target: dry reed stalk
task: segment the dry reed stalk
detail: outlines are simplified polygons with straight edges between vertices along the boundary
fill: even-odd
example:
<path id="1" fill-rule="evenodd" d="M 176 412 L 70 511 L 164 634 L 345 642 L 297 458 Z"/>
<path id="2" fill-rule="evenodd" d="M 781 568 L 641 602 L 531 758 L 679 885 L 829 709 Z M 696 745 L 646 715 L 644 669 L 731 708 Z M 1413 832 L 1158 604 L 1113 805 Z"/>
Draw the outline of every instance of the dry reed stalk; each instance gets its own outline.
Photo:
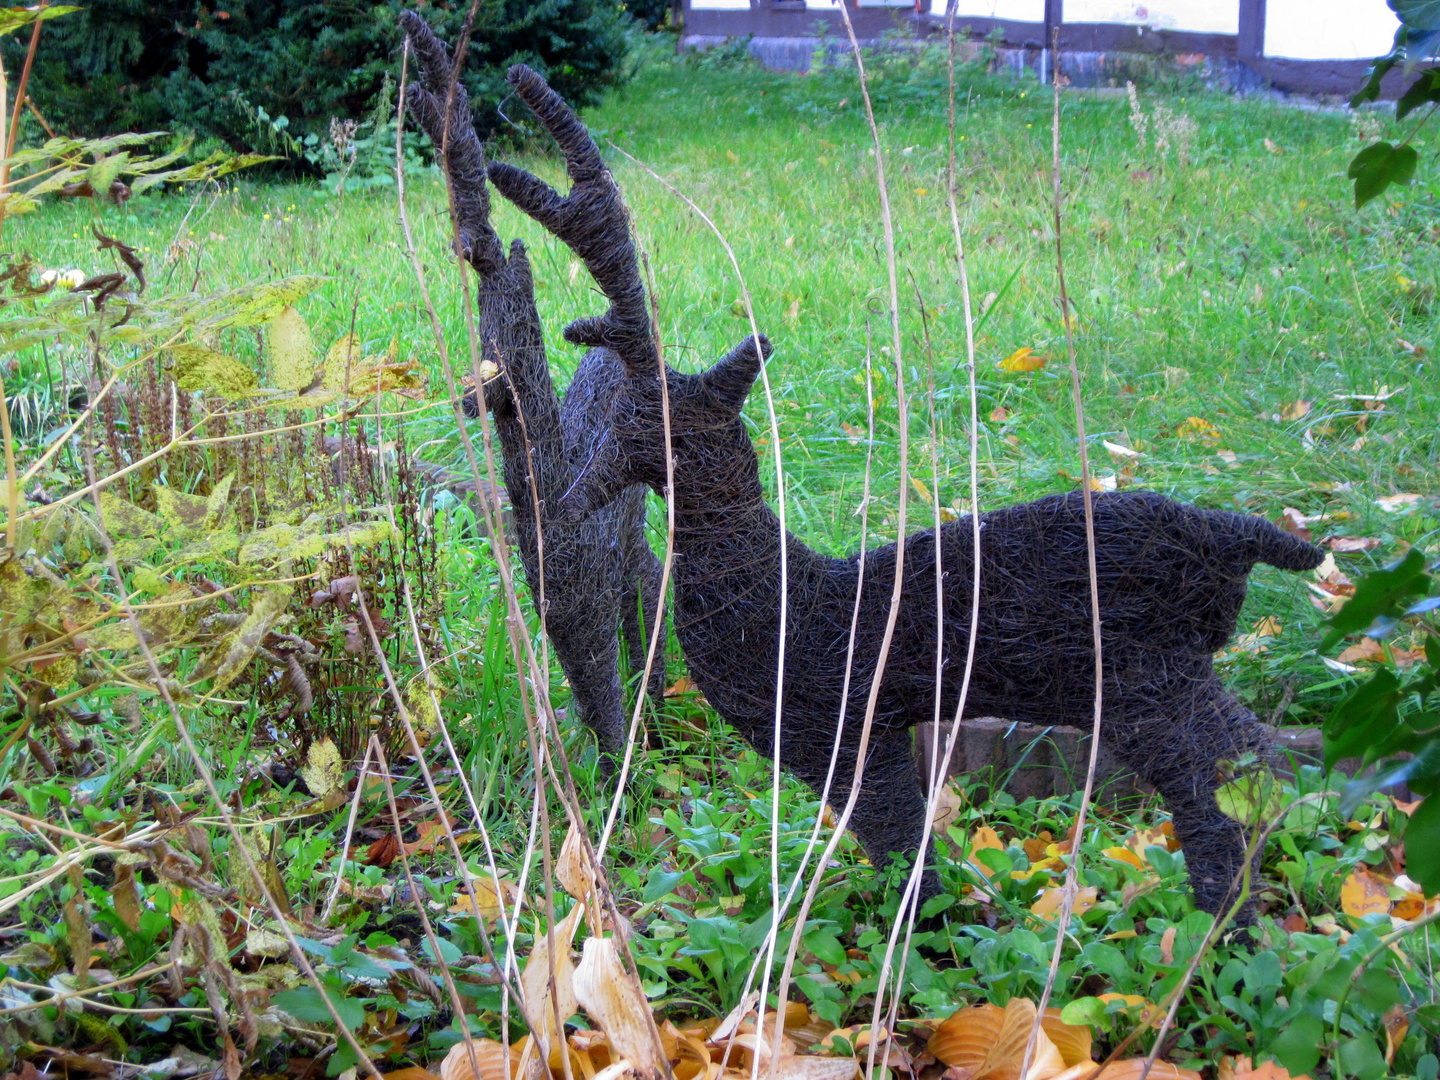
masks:
<path id="1" fill-rule="evenodd" d="M 1052 996 L 1077 893 L 1078 871 L 1086 817 L 1093 793 L 1100 741 L 1102 709 L 1102 659 L 1100 607 L 1093 502 L 1083 399 L 1074 343 L 1073 317 L 1064 274 L 1062 235 L 1062 196 L 1060 147 L 1061 125 L 1061 87 L 1059 67 L 1059 26 L 1052 34 L 1052 202 L 1058 291 L 1066 338 L 1068 362 L 1080 460 L 1095 667 L 1095 689 L 1090 751 L 1083 790 L 1074 828 L 1074 839 L 1064 882 L 1061 907 L 1056 920 L 1056 939 L 1044 986 L 1022 1060 L 1021 1075 L 1025 1075 L 1030 1067 L 1045 1011 Z"/>
<path id="2" fill-rule="evenodd" d="M 583 852 L 594 871 L 597 897 L 610 914 L 616 937 L 621 945 L 620 954 L 638 990 L 640 985 L 637 965 L 607 878 L 589 843 L 563 744 L 560 740 L 553 710 L 549 700 L 548 671 L 548 650 L 543 640 L 538 663 L 527 634 L 523 633 L 524 624 L 512 574 L 501 571 L 502 584 L 510 614 L 507 626 L 517 670 L 528 669 L 536 696 L 543 710 L 543 724 L 537 725 L 532 718 L 536 714 L 527 706 L 528 698 L 526 680 L 521 680 L 522 709 L 527 719 L 527 739 L 537 779 L 536 808 L 542 839 L 542 860 L 545 866 L 546 910 L 546 930 L 552 967 L 550 983 L 554 985 L 554 917 L 548 819 L 548 805 L 544 796 L 547 780 L 554 789 L 566 811 L 566 817 L 579 836 Z M 432 322 L 456 413 L 456 419 L 477 484 L 479 480 L 478 463 L 460 410 L 452 366 L 415 251 L 402 197 L 401 204 L 407 242 Z M 477 385 L 481 382 L 479 367 L 480 351 L 469 283 L 457 251 L 457 262 L 461 269 L 461 283 L 465 299 L 465 315 Z M 456 50 L 456 56 L 445 108 L 446 128 L 442 136 L 442 161 L 448 137 L 448 119 L 467 40 L 468 21 L 476 9 L 477 1 L 473 0 L 467 18 L 467 27 Z M 494 459 L 488 415 L 483 408 L 480 412 L 485 445 L 486 463 L 493 482 L 494 476 Z M 513 964 L 514 948 L 514 919 L 507 929 L 507 964 Z M 448 174 L 445 181 L 454 223 L 454 187 Z M 497 565 L 503 561 L 508 572 L 508 555 L 503 544 L 496 547 Z M 647 1017 L 650 1031 L 658 1047 L 661 1037 L 652 1019 Z M 531 841 L 527 843 L 526 864 L 527 872 L 531 861 L 534 833 L 532 828 Z M 547 753 L 543 736 L 548 736 L 554 743 L 555 757 Z M 562 771 L 558 776 L 553 765 L 557 757 Z M 533 492 L 535 483 L 532 471 L 530 481 Z M 438 797 L 432 790 L 432 797 L 439 806 Z M 537 726 L 543 738 L 536 739 Z M 496 872 L 491 853 L 491 871 Z M 569 1063 L 565 1059 L 563 1067 L 568 1071 Z M 446 742 L 454 752 L 447 733 Z M 400 137 L 397 129 L 397 156 Z M 438 725 L 444 730 L 443 716 Z M 487 506 L 487 516 L 494 510 Z M 522 652 L 526 663 L 520 663 Z"/>

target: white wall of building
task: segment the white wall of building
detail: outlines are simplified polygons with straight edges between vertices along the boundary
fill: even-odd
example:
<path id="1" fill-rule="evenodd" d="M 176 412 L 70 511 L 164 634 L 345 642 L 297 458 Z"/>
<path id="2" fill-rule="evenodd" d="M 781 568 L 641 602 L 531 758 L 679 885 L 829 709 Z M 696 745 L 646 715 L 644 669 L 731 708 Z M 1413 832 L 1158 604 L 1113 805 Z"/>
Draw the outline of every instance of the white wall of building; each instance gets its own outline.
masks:
<path id="1" fill-rule="evenodd" d="M 750 10 L 750 0 L 691 0 L 690 7 L 694 10 Z"/>
<path id="2" fill-rule="evenodd" d="M 1141 26 L 1151 28 L 1200 33 L 1238 34 L 1239 14 L 1239 0 L 1064 0 L 1063 16 L 1066 23 L 1104 23 Z"/>
<path id="3" fill-rule="evenodd" d="M 956 17 L 993 18 L 1014 21 L 1044 23 L 1044 0 L 959 0 Z M 942 13 L 948 10 L 945 0 L 932 0 L 932 11 Z"/>
<path id="4" fill-rule="evenodd" d="M 1264 51 L 1266 56 L 1311 60 L 1346 60 L 1375 58 L 1389 52 L 1399 22 L 1384 0 L 1267 0 Z"/>

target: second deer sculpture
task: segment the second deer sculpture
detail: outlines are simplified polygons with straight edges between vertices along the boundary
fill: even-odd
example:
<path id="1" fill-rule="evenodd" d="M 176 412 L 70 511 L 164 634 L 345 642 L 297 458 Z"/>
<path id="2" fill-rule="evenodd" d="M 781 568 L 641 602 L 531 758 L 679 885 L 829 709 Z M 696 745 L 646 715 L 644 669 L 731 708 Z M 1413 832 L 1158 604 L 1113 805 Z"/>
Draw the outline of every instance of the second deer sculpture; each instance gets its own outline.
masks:
<path id="1" fill-rule="evenodd" d="M 623 753 L 627 728 L 619 666 L 618 626 L 623 634 L 632 671 L 644 670 L 650 628 L 662 617 L 661 566 L 645 537 L 645 486 L 633 484 L 585 521 L 565 521 L 544 513 L 546 507 L 556 507 L 579 473 L 613 394 L 624 378 L 624 368 L 614 351 L 600 346 L 584 355 L 561 402 L 551 381 L 528 256 L 520 240 L 513 241 L 507 258 L 491 222 L 484 152 L 473 127 L 465 88 L 455 81 L 447 119 L 445 105 L 455 73 L 448 52 L 419 14 L 405 11 L 399 18 L 419 63 L 423 84 L 406 87 L 406 102 L 436 147 L 444 147 L 444 165 L 450 180 L 458 246 L 479 277 L 479 330 L 483 357 L 495 366 L 496 374 L 463 398 L 466 415 L 477 416 L 482 405 L 491 412 L 502 451 L 503 480 L 513 513 L 516 539 L 527 579 L 551 641 L 583 721 L 598 737 L 602 776 L 613 775 L 613 759 Z M 658 704 L 664 685 L 663 654 L 653 667 L 647 691 Z"/>
<path id="2" fill-rule="evenodd" d="M 662 367 L 651 329 L 625 211 L 583 126 L 532 72 L 516 67 L 508 78 L 564 149 L 574 189 L 565 199 L 529 173 L 496 162 L 488 171 L 495 188 L 576 251 L 611 304 L 605 315 L 579 320 L 564 331 L 570 342 L 614 349 L 625 369 L 591 454 L 559 508 L 572 519 L 595 513 L 640 483 L 671 499 L 675 525 L 673 621 L 691 676 L 712 705 L 751 744 L 820 790 L 840 731 L 833 791 L 850 790 L 873 675 L 878 671 L 897 567 L 897 545 L 846 558 L 823 557 L 783 530 L 763 496 L 757 457 L 739 413 L 771 347 L 765 339 L 747 339 L 707 371 L 692 375 Z M 1104 664 L 1101 739 L 1161 793 L 1174 819 L 1198 907 L 1212 913 L 1224 910 L 1246 864 L 1246 832 L 1216 806 L 1223 761 L 1272 753 L 1269 731 L 1218 680 L 1211 657 L 1234 633 L 1250 571 L 1258 561 L 1297 572 L 1320 564 L 1323 553 L 1255 516 L 1199 509 L 1146 491 L 1096 495 L 1094 506 Z M 910 730 L 935 714 L 955 715 L 969 643 L 972 581 L 982 577 L 976 655 L 963 714 L 1089 728 L 1095 687 L 1086 531 L 1081 495 L 1073 492 L 982 514 L 978 571 L 967 518 L 907 538 L 897 621 L 883 670 L 852 828 L 876 864 L 917 849 L 923 828 L 924 798 Z M 785 654 L 779 746 L 775 739 L 778 659 Z M 923 898 L 941 891 L 932 867 L 924 872 Z M 786 641 L 778 640 L 781 604 L 789 605 Z M 786 553 L 788 591 L 782 591 L 781 546 Z M 937 543 L 942 589 L 937 611 Z"/>

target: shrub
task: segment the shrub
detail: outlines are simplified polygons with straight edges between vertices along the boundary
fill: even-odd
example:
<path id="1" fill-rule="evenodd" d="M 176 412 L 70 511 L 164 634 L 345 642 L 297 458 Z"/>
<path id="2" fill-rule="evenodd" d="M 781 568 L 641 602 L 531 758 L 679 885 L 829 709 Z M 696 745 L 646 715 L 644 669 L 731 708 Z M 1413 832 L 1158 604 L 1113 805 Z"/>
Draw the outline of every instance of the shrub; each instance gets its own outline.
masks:
<path id="1" fill-rule="evenodd" d="M 252 147 L 278 118 L 287 118 L 290 137 L 327 136 L 331 117 L 362 118 L 399 58 L 398 11 L 411 0 L 358 4 L 341 0 L 236 0 L 214 7 L 191 0 L 110 0 L 54 22 L 45 29 L 30 85 L 32 99 L 56 131 L 86 135 L 125 130 L 185 129 L 238 146 Z M 510 64 L 523 61 L 542 73 L 568 100 L 583 105 L 595 103 L 604 89 L 624 81 L 631 18 L 617 0 L 501 0 L 480 5 L 464 74 L 482 138 L 503 124 L 497 108 L 508 91 L 502 76 Z M 445 38 L 457 38 L 468 3 L 424 4 L 423 13 Z M 18 69 L 28 40 L 24 36 L 4 42 L 6 68 Z"/>

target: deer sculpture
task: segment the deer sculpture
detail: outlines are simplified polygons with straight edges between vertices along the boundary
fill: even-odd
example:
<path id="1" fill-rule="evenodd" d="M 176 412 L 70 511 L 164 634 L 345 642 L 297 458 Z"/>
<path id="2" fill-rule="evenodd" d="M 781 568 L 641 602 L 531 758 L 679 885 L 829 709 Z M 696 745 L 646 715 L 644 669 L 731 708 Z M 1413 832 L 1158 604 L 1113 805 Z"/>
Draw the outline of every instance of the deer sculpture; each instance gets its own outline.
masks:
<path id="1" fill-rule="evenodd" d="M 627 729 L 619 667 L 618 627 L 625 640 L 632 670 L 643 671 L 647 650 L 646 628 L 663 619 L 660 564 L 644 537 L 646 487 L 635 483 L 584 521 L 543 515 L 573 484 L 612 395 L 624 379 L 625 369 L 611 348 L 593 348 L 581 360 L 562 400 L 558 400 L 550 375 L 528 257 L 522 241 L 513 240 L 507 257 L 491 224 L 484 152 L 474 129 L 465 88 L 456 80 L 447 120 L 445 105 L 455 71 L 447 50 L 419 14 L 405 10 L 399 18 L 419 64 L 423 84 L 407 86 L 405 102 L 443 156 L 453 195 L 453 212 L 459 250 L 478 275 L 478 326 L 483 358 L 495 365 L 496 374 L 462 398 L 464 413 L 475 418 L 483 404 L 491 412 L 502 453 L 503 482 L 513 511 L 515 536 L 527 582 L 538 604 L 544 597 L 543 621 L 584 723 L 598 738 L 602 776 L 608 780 L 614 770 L 613 758 L 623 753 Z M 658 704 L 664 690 L 664 660 L 653 668 L 647 691 Z"/>
<path id="2" fill-rule="evenodd" d="M 579 319 L 564 331 L 569 342 L 613 351 L 624 367 L 583 467 L 555 509 L 569 521 L 596 514 L 641 483 L 672 501 L 675 523 L 673 622 L 692 678 L 721 716 L 748 742 L 818 790 L 826 779 L 837 729 L 843 722 L 835 785 L 847 791 L 857 764 L 857 746 L 891 603 L 896 545 L 850 558 L 823 557 L 783 531 L 763 496 L 757 457 L 739 414 L 771 347 L 765 338 L 748 338 L 707 371 L 689 375 L 661 365 L 621 197 L 583 125 L 533 71 L 517 65 L 508 80 L 562 147 L 573 187 L 566 198 L 520 168 L 492 162 L 488 177 L 503 195 L 573 249 L 610 303 L 604 315 Z M 1119 492 L 1094 496 L 1104 668 L 1102 740 L 1160 792 L 1175 821 L 1197 906 L 1220 912 L 1245 862 L 1245 831 L 1216 807 L 1221 761 L 1272 752 L 1268 731 L 1218 680 L 1211 657 L 1233 634 L 1251 570 L 1258 561 L 1296 572 L 1318 566 L 1323 553 L 1258 517 L 1201 509 L 1148 492 Z M 982 575 L 976 658 L 964 714 L 1088 728 L 1093 715 L 1094 660 L 1082 495 L 1072 492 L 982 514 L 978 571 L 968 518 L 914 534 L 906 541 L 896 629 L 883 672 L 852 828 L 875 864 L 917 849 L 924 821 L 924 793 L 910 729 L 932 717 L 937 694 L 943 717 L 956 712 L 968 643 L 973 574 Z M 781 603 L 789 604 L 779 746 L 774 739 Z M 848 697 L 842 698 L 856 593 L 859 597 Z M 935 544 L 941 544 L 944 611 L 937 611 Z M 921 896 L 939 893 L 939 877 L 927 867 Z M 781 593 L 781 545 L 787 552 L 788 593 Z M 671 485 L 663 411 L 668 403 Z M 944 653 L 936 668 L 937 634 Z"/>

